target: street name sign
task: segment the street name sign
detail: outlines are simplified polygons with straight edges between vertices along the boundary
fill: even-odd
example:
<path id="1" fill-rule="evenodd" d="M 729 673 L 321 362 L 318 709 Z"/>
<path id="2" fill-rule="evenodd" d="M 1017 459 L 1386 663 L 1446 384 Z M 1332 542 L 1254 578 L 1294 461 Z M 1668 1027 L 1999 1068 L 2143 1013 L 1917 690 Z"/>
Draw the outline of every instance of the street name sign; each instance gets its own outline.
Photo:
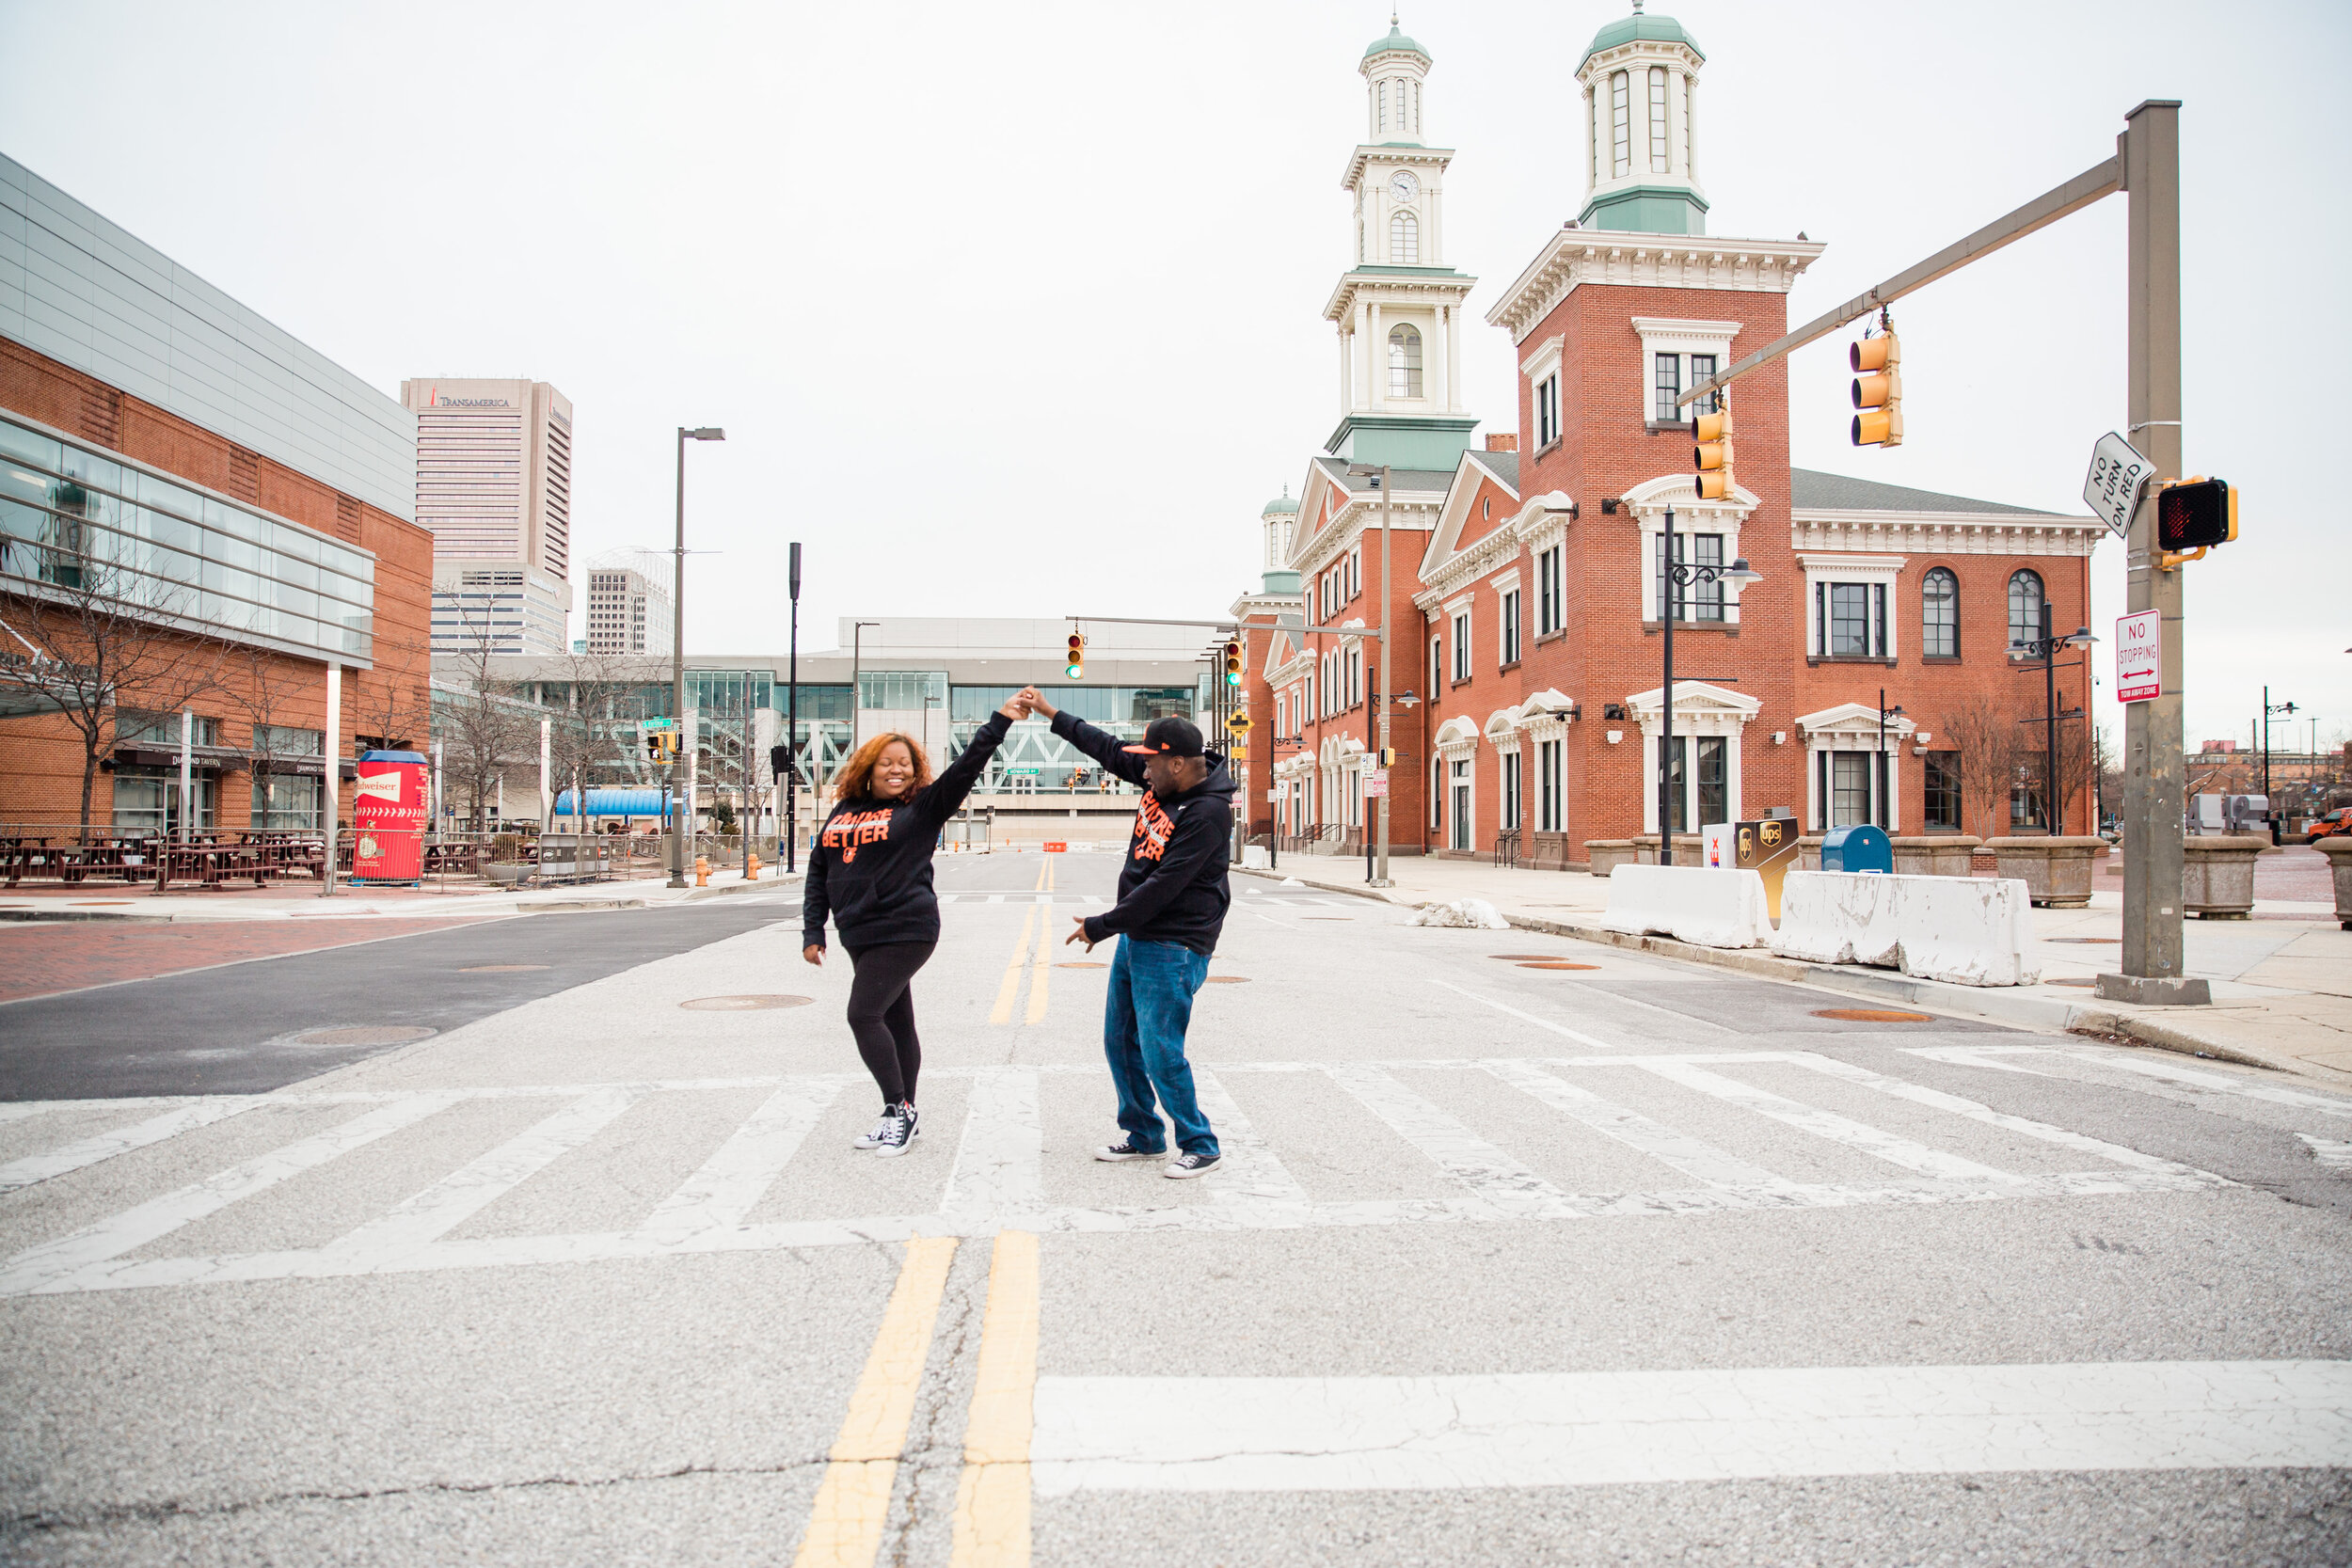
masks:
<path id="1" fill-rule="evenodd" d="M 1003 769 L 1004 775 L 1013 777 L 1040 777 L 1041 769 L 1035 767 L 1013 767 Z"/>
<path id="2" fill-rule="evenodd" d="M 2131 703 L 2156 699 L 2161 693 L 2161 612 L 2155 609 L 2121 616 L 2116 624 L 2117 691 L 2118 701 Z"/>
<path id="3" fill-rule="evenodd" d="M 654 718 L 641 721 L 641 730 L 644 732 L 661 732 L 673 730 L 677 727 L 675 720 L 668 718 Z"/>
<path id="4" fill-rule="evenodd" d="M 2083 494 L 2086 503 L 2119 538 L 2127 536 L 2130 523 L 2143 491 L 2153 475 L 2153 465 L 2119 434 L 2110 432 L 2096 442 Z"/>

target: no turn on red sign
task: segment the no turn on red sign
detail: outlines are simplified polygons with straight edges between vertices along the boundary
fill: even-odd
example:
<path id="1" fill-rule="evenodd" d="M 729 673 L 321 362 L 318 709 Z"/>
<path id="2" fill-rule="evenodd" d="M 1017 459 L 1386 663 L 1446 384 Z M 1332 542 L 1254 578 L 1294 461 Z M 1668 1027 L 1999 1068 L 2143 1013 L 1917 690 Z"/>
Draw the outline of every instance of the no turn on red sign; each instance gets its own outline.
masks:
<path id="1" fill-rule="evenodd" d="M 2152 700 L 2161 695 L 2161 610 L 2152 610 L 2122 615 L 2116 624 L 2118 701 L 2128 703 Z"/>

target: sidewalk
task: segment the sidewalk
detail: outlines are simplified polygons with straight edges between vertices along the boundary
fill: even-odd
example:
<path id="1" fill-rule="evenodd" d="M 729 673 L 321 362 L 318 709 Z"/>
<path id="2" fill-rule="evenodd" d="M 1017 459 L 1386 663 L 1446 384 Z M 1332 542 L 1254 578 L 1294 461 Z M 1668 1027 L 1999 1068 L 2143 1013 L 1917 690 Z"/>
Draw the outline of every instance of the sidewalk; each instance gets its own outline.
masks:
<path id="1" fill-rule="evenodd" d="M 1403 857 L 1391 859 L 1392 888 L 1379 893 L 1365 886 L 1362 858 L 1287 855 L 1277 869 L 1245 874 L 1414 906 L 1470 897 L 1486 899 L 1515 926 L 2008 1023 L 2124 1036 L 2142 1043 L 2352 1084 L 2352 933 L 2338 929 L 2330 903 L 2258 897 L 2251 921 L 2185 922 L 2185 973 L 2209 980 L 2215 1002 L 2208 1007 L 2138 1007 L 2098 1000 L 2090 993 L 2095 974 L 2113 963 L 2121 942 L 2121 892 L 2102 887 L 2088 909 L 2031 911 L 2041 984 L 2021 988 L 1977 988 L 1910 978 L 1894 970 L 1852 965 L 1817 965 L 1776 958 L 1766 949 L 1713 949 L 1657 937 L 1630 937 L 1599 927 L 1610 881 L 1581 873 L 1497 867 L 1475 862 Z"/>
<path id="2" fill-rule="evenodd" d="M 107 921 L 179 924 L 372 916 L 479 918 L 546 912 L 640 908 L 800 886 L 800 877 L 765 865 L 756 882 L 745 882 L 739 867 L 712 868 L 707 887 L 672 889 L 661 875 L 524 890 L 465 882 L 446 888 L 358 887 L 340 883 L 332 896 L 323 896 L 316 883 L 278 883 L 262 888 L 157 893 L 151 888 L 98 882 L 76 887 L 46 886 L 0 891 L 0 932 L 10 923 Z"/>

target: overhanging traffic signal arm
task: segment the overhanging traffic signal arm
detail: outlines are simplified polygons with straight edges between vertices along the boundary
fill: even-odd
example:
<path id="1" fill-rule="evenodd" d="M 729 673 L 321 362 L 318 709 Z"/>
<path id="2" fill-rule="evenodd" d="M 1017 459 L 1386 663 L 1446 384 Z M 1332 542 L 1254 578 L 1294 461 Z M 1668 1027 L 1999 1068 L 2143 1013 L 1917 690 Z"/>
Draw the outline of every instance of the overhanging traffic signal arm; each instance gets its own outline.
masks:
<path id="1" fill-rule="evenodd" d="M 1066 678 L 1073 680 L 1082 680 L 1084 675 L 1084 655 L 1086 641 L 1084 634 L 1073 629 L 1069 635 L 1067 642 Z"/>
<path id="2" fill-rule="evenodd" d="M 1856 373 L 1851 385 L 1852 404 L 1857 411 L 1851 425 L 1852 445 L 1900 446 L 1903 438 L 1899 366 L 1900 353 L 1899 338 L 1891 330 L 1850 344 L 1850 368 Z"/>
<path id="3" fill-rule="evenodd" d="M 2156 497 L 2156 544 L 2168 565 L 2178 563 L 2170 558 L 2199 559 L 2211 547 L 2237 538 L 2237 494 L 2225 481 L 2200 477 L 2184 482 L 2161 481 Z"/>
<path id="4" fill-rule="evenodd" d="M 1227 641 L 1223 646 L 1223 667 L 1225 683 L 1231 687 L 1239 687 L 1243 680 L 1243 666 L 1242 644 L 1237 641 Z"/>
<path id="5" fill-rule="evenodd" d="M 1700 499 L 1720 499 L 1729 498 L 1735 483 L 1732 418 L 1726 404 L 1719 412 L 1696 414 L 1692 421 L 1692 434 L 1694 443 L 1695 489 Z"/>

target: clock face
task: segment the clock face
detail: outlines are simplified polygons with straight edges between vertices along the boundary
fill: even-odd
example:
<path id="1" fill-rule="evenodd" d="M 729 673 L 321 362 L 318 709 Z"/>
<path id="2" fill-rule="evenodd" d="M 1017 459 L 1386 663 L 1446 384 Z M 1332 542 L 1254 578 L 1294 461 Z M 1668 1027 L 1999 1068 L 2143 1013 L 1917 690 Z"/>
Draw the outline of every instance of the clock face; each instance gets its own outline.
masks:
<path id="1" fill-rule="evenodd" d="M 1415 176 L 1408 170 L 1398 170 L 1391 180 L 1390 186 L 1392 197 L 1399 203 L 1411 202 L 1418 193 L 1418 182 Z"/>

